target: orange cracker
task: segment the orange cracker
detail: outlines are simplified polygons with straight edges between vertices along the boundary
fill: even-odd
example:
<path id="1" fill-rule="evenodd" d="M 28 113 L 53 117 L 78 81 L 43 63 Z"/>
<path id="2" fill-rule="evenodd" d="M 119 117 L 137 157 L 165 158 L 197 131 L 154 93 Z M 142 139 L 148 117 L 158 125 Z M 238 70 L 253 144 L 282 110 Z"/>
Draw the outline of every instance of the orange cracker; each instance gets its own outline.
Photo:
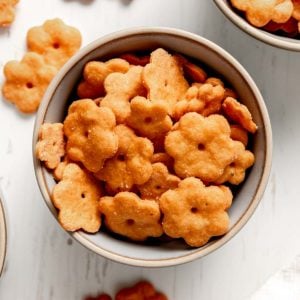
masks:
<path id="1" fill-rule="evenodd" d="M 205 116 L 208 116 L 219 112 L 221 108 L 222 103 L 224 99 L 225 90 L 221 84 L 215 85 L 211 83 L 206 83 L 204 84 L 194 84 L 190 87 L 182 100 L 176 103 L 174 116 L 177 120 L 183 115 L 188 112 L 196 112 L 200 113 Z"/>
<path id="2" fill-rule="evenodd" d="M 122 59 L 117 58 L 106 61 L 108 62 L 91 61 L 87 63 L 84 68 L 83 75 L 83 79 L 79 85 L 77 89 L 77 93 L 80 98 L 95 98 L 99 97 L 104 96 L 105 92 L 104 91 L 104 81 L 107 76 L 112 73 L 116 72 L 121 73 L 125 73 L 129 70 L 129 66 L 128 62 Z"/>
<path id="3" fill-rule="evenodd" d="M 140 66 L 135 66 L 130 68 L 128 72 L 124 74 L 120 73 L 110 73 L 105 80 L 104 84 L 106 95 L 100 103 L 101 107 L 107 107 L 111 108 L 115 115 L 118 123 L 123 123 L 130 114 L 130 101 L 136 96 L 144 94 L 144 88 L 142 82 L 142 74 L 143 68 Z"/>
<path id="4" fill-rule="evenodd" d="M 226 182 L 228 182 L 234 185 L 238 185 L 242 182 L 244 181 L 245 177 L 246 170 L 254 164 L 255 158 L 252 152 L 251 152 L 247 150 L 243 149 L 238 155 L 234 161 L 228 166 L 225 168 L 224 173 L 214 182 L 217 184 L 222 184 Z"/>
<path id="5" fill-rule="evenodd" d="M 81 35 L 79 31 L 75 28 L 67 25 L 60 19 L 56 18 L 57 19 L 48 20 L 41 26 L 34 27 L 29 30 L 27 34 L 27 46 L 29 50 L 41 54 L 44 58 L 46 63 L 54 66 L 58 68 L 65 64 L 66 61 L 75 54 L 76 51 L 80 48 L 81 44 Z"/>
<path id="6" fill-rule="evenodd" d="M 103 166 L 105 160 L 110 158 L 117 152 L 118 146 L 118 139 L 113 130 L 114 130 L 116 123 L 114 114 L 109 108 L 103 107 L 98 107 L 91 99 L 82 99 L 72 103 L 68 110 L 68 114 L 64 122 L 64 132 L 67 138 L 66 152 L 70 159 L 74 161 L 80 161 L 90 172 L 98 172 Z"/>
<path id="7" fill-rule="evenodd" d="M 134 184 L 142 184 L 149 180 L 152 173 L 152 167 L 151 160 L 153 153 L 153 144 L 146 138 L 137 137 L 131 129 L 124 125 L 118 125 L 115 130 L 115 132 L 119 140 L 119 147 L 116 155 L 112 158 L 106 161 L 102 169 L 98 171 L 95 175 L 98 179 L 105 181 L 110 191 L 120 192 L 121 191 L 129 191 Z"/>
<path id="8" fill-rule="evenodd" d="M 148 64 L 150 61 L 150 57 L 149 55 L 141 56 L 131 53 L 125 53 L 120 55 L 120 58 L 123 59 L 129 63 L 129 64 L 134 65 L 144 66 Z"/>
<path id="9" fill-rule="evenodd" d="M 149 180 L 145 183 L 144 184 L 137 187 L 141 194 L 141 198 L 144 199 L 154 200 L 158 200 L 161 195 L 168 190 L 177 188 L 178 184 L 179 184 L 180 180 L 177 176 L 170 174 L 167 168 L 164 164 L 160 163 L 157 163 L 153 164 L 153 171 L 151 176 Z"/>
<path id="10" fill-rule="evenodd" d="M 229 217 L 226 211 L 231 205 L 232 201 L 232 194 L 229 188 L 224 186 L 213 186 L 205 187 L 201 180 L 192 177 L 184 180 L 180 183 L 178 188 L 174 190 L 170 190 L 163 194 L 159 200 L 160 208 L 164 217 L 162 223 L 164 232 L 169 236 L 173 238 L 183 238 L 187 244 L 193 247 L 199 247 L 207 243 L 211 237 L 223 235 L 228 231 L 229 225 Z"/>
<path id="11" fill-rule="evenodd" d="M 227 97 L 223 103 L 222 106 L 226 116 L 227 116 L 232 120 L 236 122 L 249 132 L 254 134 L 257 130 L 257 126 L 252 119 L 252 116 L 250 112 L 247 107 L 239 102 L 235 99 L 230 97 Z"/>
<path id="12" fill-rule="evenodd" d="M 98 208 L 99 200 L 101 196 L 101 190 L 97 181 L 86 171 L 82 169 L 76 164 L 69 164 L 64 171 L 62 180 L 54 187 L 52 198 L 54 206 L 59 210 L 58 219 L 65 230 L 74 231 L 81 229 L 91 233 L 97 232 L 100 228 L 101 222 L 100 214 Z"/>
<path id="13" fill-rule="evenodd" d="M 157 292 L 153 286 L 153 285 L 148 282 L 143 281 L 136 284 L 132 287 L 126 288 L 121 289 L 117 294 L 115 298 L 115 300 L 167 300 L 167 297 L 161 293 Z"/>
<path id="14" fill-rule="evenodd" d="M 277 23 L 284 23 L 288 21 L 292 15 L 293 11 L 293 4 L 291 0 L 231 0 L 232 5 L 236 8 L 246 13 L 246 17 L 251 24 L 257 27 L 261 27 L 265 26 L 268 22 L 273 21 Z"/>
<path id="15" fill-rule="evenodd" d="M 246 130 L 244 129 L 239 125 L 230 125 L 231 132 L 230 136 L 233 140 L 242 142 L 243 143 L 245 147 L 247 147 L 248 141 L 248 134 Z"/>
<path id="16" fill-rule="evenodd" d="M 100 211 L 105 217 L 105 224 L 111 231 L 136 241 L 142 241 L 150 237 L 158 237 L 162 235 L 162 228 L 159 222 L 160 218 L 160 210 L 157 202 L 149 200 L 142 200 L 134 193 L 126 192 L 122 192 L 113 197 L 102 197 L 99 204 Z"/>
<path id="17" fill-rule="evenodd" d="M 0 0 L 0 27 L 2 26 L 4 27 L 9 25 L 14 21 L 15 17 L 15 7 L 19 0 Z"/>
<path id="18" fill-rule="evenodd" d="M 221 176 L 228 165 L 232 163 L 243 146 L 240 142 L 233 141 L 230 137 L 230 127 L 226 119 L 220 115 L 212 115 L 206 118 L 194 112 L 185 115 L 181 118 L 176 129 L 170 132 L 165 139 L 165 150 L 175 161 L 174 168 L 177 175 L 182 178 L 190 177 L 192 176 L 197 177 L 206 182 L 212 182 Z"/>
<path id="19" fill-rule="evenodd" d="M 133 99 L 130 104 L 131 112 L 129 116 L 126 121 L 129 126 L 134 129 L 141 135 L 150 139 L 157 138 L 163 136 L 171 129 L 173 124 L 171 119 L 168 115 L 168 106 L 164 101 L 160 101 L 152 102 L 147 99 L 143 97 L 138 96 Z"/>
<path id="20" fill-rule="evenodd" d="M 152 101 L 163 100 L 168 104 L 169 108 L 169 113 L 173 115 L 173 108 L 177 101 L 181 99 L 187 90 L 189 86 L 183 75 L 183 70 L 181 64 L 178 59 L 168 53 L 163 49 L 157 49 L 151 53 L 150 64 L 146 65 L 143 72 L 143 79 L 145 84 L 148 91 L 148 98 L 152 100 Z"/>
<path id="21" fill-rule="evenodd" d="M 12 103 L 23 113 L 32 113 L 36 111 L 39 105 L 47 87 L 57 71 L 55 67 L 47 65 L 44 61 L 43 57 L 36 53 L 28 52 L 20 62 L 16 61 L 9 61 L 4 67 L 5 82 L 2 88 L 3 95 L 8 101 Z"/>
<path id="22" fill-rule="evenodd" d="M 40 129 L 39 136 L 39 140 L 36 146 L 36 155 L 38 159 L 44 162 L 47 168 L 51 169 L 55 169 L 59 164 L 61 160 L 65 153 L 65 146 L 63 128 L 63 124 L 59 123 L 50 124 L 45 122 Z"/>

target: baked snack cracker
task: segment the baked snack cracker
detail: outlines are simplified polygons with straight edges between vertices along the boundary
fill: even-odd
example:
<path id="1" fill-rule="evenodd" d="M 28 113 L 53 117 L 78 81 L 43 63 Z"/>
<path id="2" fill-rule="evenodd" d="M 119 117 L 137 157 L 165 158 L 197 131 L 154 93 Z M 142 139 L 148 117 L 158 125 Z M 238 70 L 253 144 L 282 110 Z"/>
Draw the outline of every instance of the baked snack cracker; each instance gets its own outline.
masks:
<path id="1" fill-rule="evenodd" d="M 76 28 L 66 25 L 61 19 L 57 18 L 56 19 L 48 20 L 41 26 L 37 26 L 30 29 L 27 34 L 27 46 L 29 50 L 41 54 L 44 58 L 46 63 L 55 67 L 58 68 L 62 67 L 68 59 L 74 55 L 76 51 L 80 48 L 81 44 L 81 34 Z"/>
<path id="2" fill-rule="evenodd" d="M 48 123 L 44 123 L 40 129 L 39 136 L 39 140 L 36 146 L 36 155 L 39 160 L 44 162 L 47 168 L 52 169 L 57 168 L 61 161 L 61 159 L 65 154 L 65 146 L 63 128 L 63 123 L 56 123 L 52 124 Z"/>
<path id="3" fill-rule="evenodd" d="M 118 123 L 123 123 L 130 114 L 130 102 L 135 96 L 144 95 L 144 88 L 142 82 L 142 74 L 143 68 L 140 66 L 132 66 L 126 74 L 118 73 L 112 73 L 106 77 L 104 82 L 104 86 L 106 93 L 105 97 L 101 100 L 100 105 L 102 107 L 109 107 L 115 113 L 116 119 Z"/>
<path id="4" fill-rule="evenodd" d="M 152 101 L 163 100 L 168 104 L 169 108 L 169 112 L 172 116 L 174 106 L 183 96 L 187 90 L 189 86 L 183 75 L 183 70 L 181 64 L 178 59 L 167 52 L 162 48 L 156 50 L 151 53 L 150 63 L 145 66 L 143 73 L 143 80 L 146 87 L 148 91 L 148 98 L 152 100 Z"/>
<path id="5" fill-rule="evenodd" d="M 126 192 L 122 192 L 113 197 L 101 197 L 99 204 L 100 212 L 105 216 L 104 220 L 106 225 L 111 231 L 136 241 L 142 241 L 150 237 L 158 237 L 162 235 L 162 228 L 159 222 L 160 218 L 160 210 L 157 202 L 149 200 L 142 200 L 134 193 Z"/>
<path id="6" fill-rule="evenodd" d="M 69 164 L 64 170 L 62 179 L 54 188 L 52 198 L 53 203 L 58 210 L 58 219 L 65 230 L 74 231 L 81 229 L 91 233 L 97 232 L 99 230 L 101 223 L 100 213 L 98 209 L 98 205 L 101 194 L 101 189 L 97 181 L 93 177 L 92 175 L 75 164 Z"/>
<path id="7" fill-rule="evenodd" d="M 77 89 L 77 93 L 80 98 L 96 98 L 104 96 L 105 93 L 104 88 L 104 81 L 107 76 L 112 73 L 126 73 L 129 69 L 129 63 L 122 59 L 117 58 L 106 61 L 108 62 L 91 61 L 86 64 L 84 68 L 83 75 L 83 79 L 79 85 Z"/>
<path id="8" fill-rule="evenodd" d="M 112 111 L 106 107 L 98 107 L 91 99 L 82 99 L 72 103 L 68 110 L 68 114 L 64 122 L 64 132 L 67 138 L 66 152 L 69 158 L 74 161 L 80 161 L 90 172 L 98 172 L 103 166 L 105 161 L 113 156 L 118 151 L 118 139 L 114 131 L 116 123 L 115 117 Z"/>
<path id="9" fill-rule="evenodd" d="M 15 17 L 15 7 L 19 0 L 0 0 L 0 27 L 2 26 L 4 27 L 9 25 L 14 21 Z"/>
<path id="10" fill-rule="evenodd" d="M 192 112 L 184 115 L 180 120 L 177 128 L 168 134 L 165 141 L 165 147 L 166 151 L 175 161 L 174 166 L 176 174 L 182 178 L 194 176 L 199 178 L 205 182 L 210 182 L 214 181 L 221 176 L 228 165 L 233 162 L 239 152 L 243 149 L 243 145 L 239 142 L 233 141 L 230 137 L 230 127 L 226 119 L 220 115 L 212 115 L 206 118 L 196 113 Z"/>
<path id="11" fill-rule="evenodd" d="M 160 207 L 164 217 L 162 222 L 164 232 L 169 236 L 173 238 L 183 238 L 187 244 L 193 247 L 199 247 L 207 243 L 211 237 L 225 234 L 229 227 L 229 218 L 226 210 L 231 206 L 232 198 L 232 194 L 229 188 L 224 186 L 210 186 L 206 187 L 201 180 L 194 178 L 187 178 L 180 183 L 177 189 L 168 191 L 162 195 L 159 201 Z"/>
<path id="12" fill-rule="evenodd" d="M 153 153 L 153 144 L 146 138 L 137 137 L 131 129 L 124 125 L 119 125 L 114 129 L 119 141 L 119 146 L 116 155 L 106 161 L 102 169 L 99 170 L 95 175 L 99 180 L 103 180 L 111 191 L 117 192 L 122 191 L 128 191 L 132 188 L 134 184 L 142 184 L 148 181 L 152 173 L 152 166 L 151 161 Z"/>
<path id="13" fill-rule="evenodd" d="M 32 113 L 36 111 L 44 94 L 47 87 L 58 70 L 54 67 L 46 64 L 42 56 L 33 52 L 28 52 L 20 62 L 16 61 L 9 61 L 4 67 L 4 74 L 6 79 L 2 87 L 2 91 L 5 99 L 15 105 L 22 113 Z"/>

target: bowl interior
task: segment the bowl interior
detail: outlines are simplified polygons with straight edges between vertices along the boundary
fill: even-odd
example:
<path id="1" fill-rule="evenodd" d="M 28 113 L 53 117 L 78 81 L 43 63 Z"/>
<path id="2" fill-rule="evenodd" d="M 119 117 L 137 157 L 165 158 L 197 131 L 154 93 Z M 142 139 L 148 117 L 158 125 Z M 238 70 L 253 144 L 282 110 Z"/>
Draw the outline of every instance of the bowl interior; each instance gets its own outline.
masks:
<path id="1" fill-rule="evenodd" d="M 166 266 L 186 262 L 196 257 L 203 256 L 222 245 L 242 227 L 252 213 L 259 201 L 261 194 L 260 188 L 264 189 L 264 185 L 261 181 L 268 168 L 267 150 L 269 141 L 266 135 L 270 129 L 268 117 L 261 97 L 253 82 L 249 76 L 239 64 L 234 62 L 231 56 L 212 43 L 194 35 L 172 30 L 147 30 L 131 33 L 115 35 L 111 37 L 103 38 L 89 45 L 68 63 L 54 80 L 47 92 L 39 111 L 37 118 L 33 143 L 35 145 L 37 138 L 38 129 L 43 122 L 62 122 L 65 116 L 66 109 L 74 87 L 80 78 L 85 63 L 91 60 L 99 60 L 117 56 L 121 53 L 129 51 L 146 50 L 162 47 L 184 54 L 203 62 L 222 76 L 238 93 L 241 101 L 247 105 L 260 129 L 253 139 L 253 150 L 256 156 L 256 162 L 246 180 L 237 193 L 232 206 L 229 211 L 231 221 L 229 233 L 218 239 L 213 240 L 204 247 L 197 249 L 188 247 L 181 241 L 166 242 L 162 243 L 139 244 L 120 240 L 102 231 L 96 234 L 89 234 L 82 232 L 76 232 L 71 235 L 89 248 L 98 253 L 115 260 L 135 265 L 150 266 Z M 55 183 L 52 177 L 42 165 L 35 159 L 37 179 L 47 204 L 56 217 L 56 211 L 50 200 L 51 191 Z"/>
<path id="2" fill-rule="evenodd" d="M 229 0 L 214 0 L 217 5 L 220 9 L 233 23 L 239 27 L 244 31 L 254 37 L 270 45 L 281 48 L 294 51 L 300 51 L 300 40 L 295 39 L 281 36 L 271 33 L 259 28 L 257 28 L 249 23 L 247 20 L 238 14 L 233 10 Z"/>
<path id="3" fill-rule="evenodd" d="M 7 240 L 6 235 L 6 226 L 4 213 L 4 209 L 1 198 L 1 194 L 0 197 L 0 277 L 4 266 L 5 255 L 6 251 L 6 244 Z"/>

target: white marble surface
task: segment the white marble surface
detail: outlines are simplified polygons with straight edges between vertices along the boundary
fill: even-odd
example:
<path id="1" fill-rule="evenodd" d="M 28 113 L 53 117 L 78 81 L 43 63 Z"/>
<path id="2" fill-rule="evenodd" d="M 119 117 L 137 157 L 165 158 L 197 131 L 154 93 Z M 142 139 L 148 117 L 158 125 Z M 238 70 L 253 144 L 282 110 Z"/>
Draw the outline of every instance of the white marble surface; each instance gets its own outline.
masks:
<path id="1" fill-rule="evenodd" d="M 81 29 L 84 39 L 84 45 L 101 35 L 123 28 L 142 25 L 169 26 L 185 29 L 202 35 L 221 45 L 238 59 L 248 70 L 255 79 L 264 96 L 272 121 L 274 136 L 274 163 L 269 185 L 261 204 L 253 217 L 243 230 L 231 241 L 218 251 L 202 259 L 183 266 L 151 270 L 129 267 L 108 261 L 90 252 L 69 238 L 67 234 L 60 229 L 43 202 L 35 180 L 31 154 L 31 140 L 34 116 L 22 116 L 10 105 L 0 99 L 0 182 L 5 198 L 9 224 L 9 247 L 6 267 L 0 282 L 0 299 L 11 300 L 67 300 L 79 300 L 86 294 L 102 291 L 113 292 L 122 284 L 130 284 L 141 278 L 150 280 L 173 300 L 237 300 L 246 299 L 265 282 L 268 277 L 300 252 L 300 205 L 299 192 L 300 140 L 299 136 L 300 54 L 272 48 L 250 38 L 225 19 L 210 0 L 96 0 L 92 1 L 68 0 L 21 0 L 18 6 L 16 21 L 9 30 L 0 30 L 0 68 L 8 59 L 20 59 L 24 52 L 24 42 L 27 29 L 32 26 L 41 24 L 45 19 L 59 17 Z"/>

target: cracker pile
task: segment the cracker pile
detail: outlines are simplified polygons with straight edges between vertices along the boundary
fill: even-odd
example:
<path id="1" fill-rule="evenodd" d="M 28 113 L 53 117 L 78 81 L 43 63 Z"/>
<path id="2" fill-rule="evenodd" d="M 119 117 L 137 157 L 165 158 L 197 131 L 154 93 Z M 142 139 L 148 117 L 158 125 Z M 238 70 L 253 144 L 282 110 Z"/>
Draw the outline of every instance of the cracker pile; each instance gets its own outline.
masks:
<path id="1" fill-rule="evenodd" d="M 152 52 L 150 56 L 139 57 L 133 54 L 128 54 L 103 62 L 93 61 L 86 64 L 82 79 L 77 88 L 78 98 L 85 98 L 73 102 L 70 106 L 63 124 L 59 123 L 42 125 L 36 151 L 37 156 L 53 174 L 58 183 L 54 188 L 52 196 L 53 203 L 58 210 L 58 218 L 61 224 L 66 230 L 73 231 L 80 229 L 93 233 L 98 232 L 103 221 L 105 227 L 114 233 L 135 241 L 144 241 L 149 238 L 160 238 L 163 234 L 175 239 L 182 238 L 191 247 L 199 247 L 207 243 L 212 237 L 225 234 L 229 227 L 229 217 L 227 211 L 233 201 L 232 185 L 239 185 L 244 181 L 246 172 L 254 163 L 255 157 L 248 148 L 248 135 L 256 132 L 257 128 L 247 107 L 240 103 L 235 92 L 225 86 L 220 79 L 208 76 L 201 67 L 176 54 L 172 55 L 160 48 Z"/>
<path id="2" fill-rule="evenodd" d="M 253 25 L 257 27 L 263 28 L 267 31 L 276 33 L 295 38 L 300 38 L 300 0 L 235 0 L 231 0 L 233 7 L 240 11 L 244 13 L 247 20 Z"/>
<path id="3" fill-rule="evenodd" d="M 64 64 L 81 46 L 81 34 L 76 28 L 66 25 L 62 20 L 58 19 L 47 20 L 42 26 L 32 27 L 27 34 L 27 45 L 28 51 L 24 56 L 21 61 L 9 61 L 4 67 L 5 82 L 2 87 L 2 92 L 7 101 L 12 102 L 22 113 L 34 113 L 38 108 L 44 94 L 49 84 L 58 71 Z"/>
<path id="4" fill-rule="evenodd" d="M 116 295 L 114 299 L 117 300 L 166 300 L 168 299 L 165 295 L 161 293 L 156 291 L 154 287 L 151 283 L 144 281 L 143 281 L 136 283 L 134 286 L 121 289 Z M 106 294 L 101 294 L 98 296 L 94 297 L 90 296 L 85 298 L 85 300 L 112 300 L 112 297 Z"/>

